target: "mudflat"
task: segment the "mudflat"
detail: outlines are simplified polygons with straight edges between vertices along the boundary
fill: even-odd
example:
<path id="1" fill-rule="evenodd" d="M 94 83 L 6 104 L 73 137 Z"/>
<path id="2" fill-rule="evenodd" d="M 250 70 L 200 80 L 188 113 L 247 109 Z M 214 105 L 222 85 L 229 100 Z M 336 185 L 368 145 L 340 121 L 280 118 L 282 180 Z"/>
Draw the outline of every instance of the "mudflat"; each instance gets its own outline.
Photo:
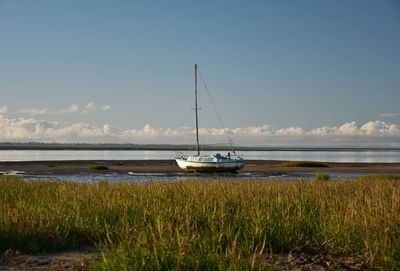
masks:
<path id="1" fill-rule="evenodd" d="M 71 249 L 62 251 L 42 253 L 40 254 L 24 254 L 17 250 L 6 250 L 0 257 L 0 271 L 11 270 L 18 271 L 29 270 L 34 271 L 57 270 L 90 270 L 91 264 L 94 261 L 100 258 L 100 255 L 94 246 L 85 245 L 77 249 Z"/>
<path id="2" fill-rule="evenodd" d="M 0 162 L 0 172 L 15 171 L 23 171 L 29 174 L 74 174 L 92 172 L 123 173 L 126 172 L 149 173 L 176 173 L 183 172 L 178 166 L 174 160 L 79 160 L 77 161 L 32 161 L 10 162 Z M 296 172 L 327 172 L 381 174 L 400 174 L 400 163 L 324 163 L 327 167 L 299 166 L 285 166 L 283 161 L 255 160 L 247 160 L 244 168 L 239 172 L 247 173 L 282 174 Z M 99 170 L 95 167 L 104 168 Z"/>

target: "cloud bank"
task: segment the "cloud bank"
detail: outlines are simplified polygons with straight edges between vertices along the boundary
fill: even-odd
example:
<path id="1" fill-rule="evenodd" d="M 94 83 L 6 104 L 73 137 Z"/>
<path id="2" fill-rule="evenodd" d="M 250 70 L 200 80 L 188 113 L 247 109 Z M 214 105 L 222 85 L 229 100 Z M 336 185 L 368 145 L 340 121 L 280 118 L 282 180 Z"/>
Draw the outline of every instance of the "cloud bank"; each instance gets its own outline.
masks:
<path id="1" fill-rule="evenodd" d="M 240 145 L 289 146 L 400 146 L 400 125 L 387 123 L 377 120 L 358 125 L 355 121 L 349 122 L 337 127 L 319 127 L 308 131 L 300 127 L 292 127 L 277 129 L 270 125 L 252 126 L 220 129 L 214 128 L 201 128 L 199 132 L 203 143 L 226 143 L 228 137 L 233 139 L 235 143 Z M 155 128 L 148 124 L 141 129 L 132 129 L 118 130 L 107 124 L 100 126 L 95 126 L 85 123 L 65 123 L 37 119 L 32 117 L 10 118 L 0 114 L 0 141 L 34 141 L 81 142 L 135 143 L 140 144 L 153 143 L 190 144 L 194 142 L 195 129 L 189 127 L 169 128 Z M 71 111 L 76 110 L 71 106 Z"/>

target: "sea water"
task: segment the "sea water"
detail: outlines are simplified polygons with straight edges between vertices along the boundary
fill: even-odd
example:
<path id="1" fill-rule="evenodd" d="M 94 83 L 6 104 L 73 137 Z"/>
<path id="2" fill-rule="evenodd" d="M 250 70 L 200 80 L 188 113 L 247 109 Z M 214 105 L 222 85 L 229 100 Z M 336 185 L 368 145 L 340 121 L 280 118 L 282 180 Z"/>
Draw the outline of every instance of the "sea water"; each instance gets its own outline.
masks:
<path id="1" fill-rule="evenodd" d="M 175 151 L 146 151 L 140 150 L 136 151 L 96 150 L 0 150 L 0 161 L 45 161 L 68 160 L 163 160 L 174 159 L 175 155 Z M 242 151 L 237 153 L 242 156 L 245 160 L 268 160 L 291 161 L 310 161 L 333 162 L 368 163 L 400 163 L 400 151 Z M 225 153 L 221 151 L 221 154 L 225 155 Z M 215 153 L 210 151 L 209 153 Z"/>

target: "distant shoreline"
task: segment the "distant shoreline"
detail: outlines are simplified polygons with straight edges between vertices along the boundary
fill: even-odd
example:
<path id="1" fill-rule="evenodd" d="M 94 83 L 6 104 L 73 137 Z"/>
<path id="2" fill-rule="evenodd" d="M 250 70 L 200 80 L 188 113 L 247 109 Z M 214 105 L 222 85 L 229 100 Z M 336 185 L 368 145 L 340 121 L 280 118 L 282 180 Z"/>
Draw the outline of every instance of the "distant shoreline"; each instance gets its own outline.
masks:
<path id="1" fill-rule="evenodd" d="M 163 144 L 102 144 L 72 143 L 10 143 L 6 142 L 4 143 L 0 143 L 0 150 L 87 150 L 100 151 L 104 150 L 123 151 L 147 150 L 152 151 L 185 151 L 194 149 L 193 145 Z M 350 151 L 354 152 L 377 151 L 400 151 L 400 147 L 275 147 L 253 146 L 236 146 L 234 150 L 241 151 L 328 151 L 345 152 Z M 229 146 L 223 145 L 205 145 L 201 147 L 203 150 L 226 151 L 233 149 Z"/>

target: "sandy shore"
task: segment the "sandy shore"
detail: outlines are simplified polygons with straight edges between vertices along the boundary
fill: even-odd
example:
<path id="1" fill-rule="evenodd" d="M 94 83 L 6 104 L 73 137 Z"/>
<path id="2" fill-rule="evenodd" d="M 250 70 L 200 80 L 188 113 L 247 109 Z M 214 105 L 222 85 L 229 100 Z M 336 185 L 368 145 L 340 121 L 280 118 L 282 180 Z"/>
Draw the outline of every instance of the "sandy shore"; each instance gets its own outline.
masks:
<path id="1" fill-rule="evenodd" d="M 91 160 L 89 161 L 35 161 L 13 162 L 0 162 L 0 172 L 15 171 L 23 171 L 29 174 L 73 174 L 94 172 L 90 167 L 98 165 L 104 165 L 109 168 L 106 170 L 97 171 L 95 172 L 115 173 L 125 173 L 129 172 L 142 173 L 179 173 L 183 172 L 177 165 L 174 160 L 133 160 L 117 161 Z M 327 163 L 328 167 L 323 168 L 317 167 L 280 167 L 281 161 L 251 160 L 247 160 L 244 168 L 239 172 L 244 173 L 257 173 L 274 175 L 297 172 L 306 172 L 310 173 L 315 172 L 361 173 L 372 174 L 372 173 L 381 174 L 400 174 L 400 163 Z"/>

